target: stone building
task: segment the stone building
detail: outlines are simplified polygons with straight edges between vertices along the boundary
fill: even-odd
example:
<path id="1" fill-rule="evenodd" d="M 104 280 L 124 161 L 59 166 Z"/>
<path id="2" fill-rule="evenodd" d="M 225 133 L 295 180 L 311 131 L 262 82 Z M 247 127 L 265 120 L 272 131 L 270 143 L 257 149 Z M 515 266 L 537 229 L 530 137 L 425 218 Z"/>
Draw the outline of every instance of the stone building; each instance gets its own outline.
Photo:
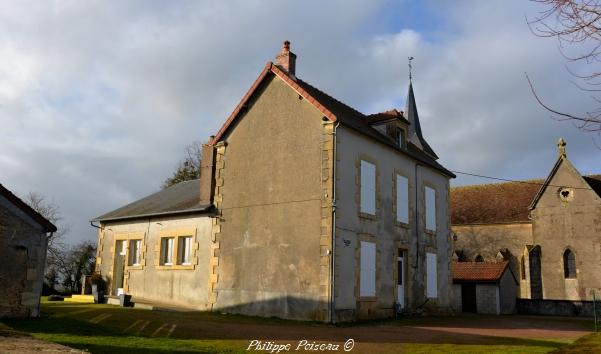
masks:
<path id="1" fill-rule="evenodd" d="M 454 244 L 456 260 L 508 260 L 515 275 L 520 275 L 518 297 L 528 299 L 591 300 L 593 289 L 601 296 L 601 175 L 582 176 L 567 158 L 565 150 L 565 141 L 561 138 L 558 143 L 559 156 L 546 179 L 451 188 L 452 227 L 456 240 Z"/>
<path id="2" fill-rule="evenodd" d="M 296 58 L 286 41 L 274 64 L 269 62 L 217 134 L 204 146 L 200 181 L 184 182 L 95 219 L 100 223 L 97 270 L 108 277 L 112 294 L 129 293 L 136 299 L 207 310 L 286 318 L 337 321 L 392 316 L 395 309 L 413 310 L 421 306 L 436 312 L 450 309 L 450 220 L 448 214 L 449 179 L 455 176 L 437 162 L 438 157 L 423 137 L 411 83 L 409 87 L 406 114 L 395 109 L 368 116 L 335 99 L 299 78 L 296 72 Z"/>
<path id="3" fill-rule="evenodd" d="M 57 230 L 55 226 L 3 186 L 0 184 L 0 317 L 39 317 L 39 306 L 42 289 L 46 257 L 47 241 L 49 235 Z"/>

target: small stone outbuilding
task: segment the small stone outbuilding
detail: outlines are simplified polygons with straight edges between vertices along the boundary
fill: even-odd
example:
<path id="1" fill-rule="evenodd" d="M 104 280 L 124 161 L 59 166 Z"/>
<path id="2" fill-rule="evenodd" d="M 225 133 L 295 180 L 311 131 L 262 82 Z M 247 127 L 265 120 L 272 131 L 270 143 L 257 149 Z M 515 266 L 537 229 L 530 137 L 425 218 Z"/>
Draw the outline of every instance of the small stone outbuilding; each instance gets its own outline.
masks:
<path id="1" fill-rule="evenodd" d="M 0 184 L 0 318 L 7 317 L 39 317 L 39 305 L 43 282 L 47 246 L 48 234 L 57 231 L 56 227 L 41 215 L 7 189 Z"/>
<path id="2" fill-rule="evenodd" d="M 510 314 L 515 313 L 518 281 L 510 269 L 508 260 L 500 262 L 453 262 L 453 292 L 452 301 L 453 309 L 458 312 L 468 312 L 484 314 Z"/>

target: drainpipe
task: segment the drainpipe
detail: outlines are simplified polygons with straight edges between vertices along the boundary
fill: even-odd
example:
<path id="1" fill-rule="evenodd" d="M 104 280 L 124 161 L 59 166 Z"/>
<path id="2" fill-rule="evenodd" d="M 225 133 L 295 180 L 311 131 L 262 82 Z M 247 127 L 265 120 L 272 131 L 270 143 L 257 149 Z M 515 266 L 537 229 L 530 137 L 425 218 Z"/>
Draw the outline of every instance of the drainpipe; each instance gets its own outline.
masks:
<path id="1" fill-rule="evenodd" d="M 339 122 L 333 127 L 333 167 L 332 190 L 332 247 L 330 267 L 331 267 L 330 296 L 330 300 L 329 323 L 335 323 L 335 293 L 334 295 L 335 288 L 334 284 L 335 280 L 335 261 L 336 239 L 335 237 L 336 233 L 336 180 L 337 176 L 336 173 L 337 159 L 336 155 L 337 143 L 337 129 L 340 124 Z"/>

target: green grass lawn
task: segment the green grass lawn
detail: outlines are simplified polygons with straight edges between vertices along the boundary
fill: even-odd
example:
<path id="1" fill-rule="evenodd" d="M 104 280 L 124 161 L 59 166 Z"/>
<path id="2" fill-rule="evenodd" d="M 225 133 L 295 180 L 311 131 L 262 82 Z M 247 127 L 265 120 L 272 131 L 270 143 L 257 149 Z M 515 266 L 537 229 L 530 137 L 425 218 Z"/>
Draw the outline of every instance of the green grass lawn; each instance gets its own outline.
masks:
<path id="1" fill-rule="evenodd" d="M 451 341 L 447 343 L 426 343 L 442 333 L 431 330 L 426 326 L 437 327 L 436 319 L 412 319 L 372 322 L 340 327 L 323 324 L 220 314 L 207 312 L 149 311 L 105 305 L 42 301 L 42 318 L 25 320 L 5 320 L 0 323 L 0 334 L 17 331 L 45 340 L 96 353 L 158 354 L 169 353 L 244 353 L 252 338 L 271 338 L 282 343 L 290 342 L 295 343 L 301 338 L 323 342 L 344 343 L 346 335 L 358 338 L 354 353 L 534 353 L 546 353 L 556 350 L 568 353 L 601 352 L 601 335 L 587 336 L 574 343 L 564 338 L 516 338 L 468 335 L 464 343 Z M 406 343 L 399 340 L 371 339 L 371 334 L 380 335 L 387 332 L 400 333 L 410 326 L 419 327 L 424 326 L 425 341 L 415 343 Z M 449 319 L 440 319 L 441 323 L 449 323 Z M 294 344 L 290 351 L 294 352 Z"/>
<path id="2" fill-rule="evenodd" d="M 579 339 L 570 345 L 564 347 L 557 350 L 552 353 L 554 354 L 558 354 L 595 353 L 601 353 L 601 332 L 597 332 L 586 336 Z"/>

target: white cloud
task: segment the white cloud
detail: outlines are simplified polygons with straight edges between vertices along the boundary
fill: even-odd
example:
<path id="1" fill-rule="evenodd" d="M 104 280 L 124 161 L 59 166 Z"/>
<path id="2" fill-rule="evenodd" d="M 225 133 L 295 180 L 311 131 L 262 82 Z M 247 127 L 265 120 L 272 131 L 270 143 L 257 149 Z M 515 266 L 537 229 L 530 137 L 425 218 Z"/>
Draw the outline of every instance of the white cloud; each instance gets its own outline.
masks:
<path id="1" fill-rule="evenodd" d="M 600 157 L 589 136 L 564 123 L 554 122 L 532 99 L 522 73 L 528 70 L 544 98 L 565 110 L 580 109 L 591 103 L 567 84 L 567 76 L 554 41 L 534 37 L 525 25 L 524 14 L 532 11 L 531 4 L 469 1 L 427 7 L 439 20 L 435 29 L 401 24 L 390 12 L 407 10 L 414 2 L 399 4 L 382 1 L 283 2 L 241 1 L 225 2 L 206 1 L 169 3 L 138 1 L 116 3 L 64 1 L 0 4 L 0 141 L 1 183 L 24 196 L 29 191 L 40 191 L 59 203 L 72 229 L 71 240 L 95 237 L 87 220 L 156 190 L 181 156 L 184 145 L 215 133 L 268 60 L 273 60 L 283 39 L 289 39 L 298 57 L 298 76 L 366 113 L 402 106 L 407 90 L 407 56 L 414 56 L 416 96 L 426 136 L 449 168 L 519 178 L 545 175 L 555 158 L 554 143 L 559 136 L 567 137 L 569 157 L 585 172 L 594 172 Z"/>

